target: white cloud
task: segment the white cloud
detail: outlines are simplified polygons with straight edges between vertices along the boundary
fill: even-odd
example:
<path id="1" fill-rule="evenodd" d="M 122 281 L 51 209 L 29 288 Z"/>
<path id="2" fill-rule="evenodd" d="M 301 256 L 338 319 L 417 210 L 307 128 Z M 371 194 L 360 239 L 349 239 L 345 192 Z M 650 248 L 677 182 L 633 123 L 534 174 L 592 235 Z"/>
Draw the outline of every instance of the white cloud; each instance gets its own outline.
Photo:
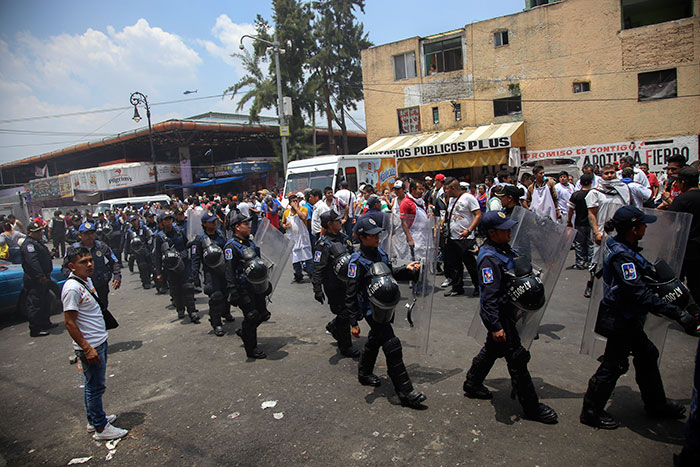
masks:
<path id="1" fill-rule="evenodd" d="M 230 55 L 240 51 L 239 45 L 242 36 L 248 34 L 255 34 L 255 29 L 253 25 L 248 23 L 238 24 L 234 23 L 226 14 L 221 14 L 217 19 L 215 24 L 211 30 L 212 35 L 218 40 L 218 43 L 207 40 L 202 40 L 198 41 L 211 55 L 219 58 L 226 63 L 235 67 L 240 67 L 240 60 Z M 250 47 L 250 41 L 245 41 L 244 45 Z"/>

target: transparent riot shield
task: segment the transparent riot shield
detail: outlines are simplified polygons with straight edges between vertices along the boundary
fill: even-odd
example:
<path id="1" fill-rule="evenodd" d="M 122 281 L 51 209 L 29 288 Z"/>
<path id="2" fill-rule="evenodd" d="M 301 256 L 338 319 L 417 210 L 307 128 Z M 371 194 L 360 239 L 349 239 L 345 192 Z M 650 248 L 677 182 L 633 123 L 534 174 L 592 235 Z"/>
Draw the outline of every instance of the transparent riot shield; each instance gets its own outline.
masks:
<path id="1" fill-rule="evenodd" d="M 547 217 L 539 217 L 532 212 L 517 206 L 510 217 L 519 223 L 513 227 L 510 245 L 519 255 L 530 257 L 533 271 L 537 274 L 544 287 L 545 297 L 545 304 L 536 311 L 526 311 L 518 310 L 516 327 L 520 336 L 523 347 L 528 350 L 538 332 L 539 326 L 544 315 L 575 236 L 574 230 L 556 222 Z M 486 334 L 486 329 L 483 324 L 478 310 L 472 321 L 468 334 L 478 340 L 483 340 Z"/>
<path id="2" fill-rule="evenodd" d="M 193 241 L 197 235 L 203 232 L 203 229 L 201 220 L 207 211 L 203 208 L 198 206 L 190 211 L 188 217 L 187 226 L 187 230 L 186 235 L 189 241 Z"/>
<path id="3" fill-rule="evenodd" d="M 405 265 L 415 261 L 420 261 L 420 272 L 418 278 L 415 282 L 399 282 L 401 293 L 401 300 L 396 307 L 393 324 L 394 330 L 408 352 L 415 352 L 421 354 L 427 353 L 432 312 L 433 299 L 435 290 L 437 248 L 438 244 L 437 229 L 435 217 L 429 216 L 419 237 L 425 242 L 417 247 L 422 252 L 419 257 L 414 257 L 409 249 L 402 230 L 399 215 L 394 213 L 386 213 L 384 225 L 385 230 L 380 237 L 380 244 L 390 258 L 394 267 Z M 397 226 L 401 233 L 397 235 Z M 386 251 L 384 245 L 391 249 Z M 387 252 L 392 250 L 393 256 Z"/>
<path id="4" fill-rule="evenodd" d="M 269 270 L 269 279 L 272 286 L 272 292 L 271 297 L 274 293 L 283 271 L 290 258 L 293 245 L 291 241 L 275 227 L 266 218 L 261 221 L 258 227 L 254 240 L 256 244 L 260 249 L 262 258 Z"/>
<path id="5" fill-rule="evenodd" d="M 647 260 L 653 263 L 660 259 L 666 260 L 678 277 L 680 271 L 685 251 L 692 218 L 692 214 L 642 208 L 645 213 L 657 216 L 657 221 L 647 226 L 644 238 L 640 241 L 640 245 L 643 249 L 642 254 Z M 595 333 L 595 327 L 600 302 L 604 292 L 602 277 L 595 279 L 586 319 L 580 352 L 597 358 L 604 353 L 606 338 Z M 645 325 L 645 331 L 658 350 L 662 353 L 670 321 L 657 315 L 648 314 Z"/>

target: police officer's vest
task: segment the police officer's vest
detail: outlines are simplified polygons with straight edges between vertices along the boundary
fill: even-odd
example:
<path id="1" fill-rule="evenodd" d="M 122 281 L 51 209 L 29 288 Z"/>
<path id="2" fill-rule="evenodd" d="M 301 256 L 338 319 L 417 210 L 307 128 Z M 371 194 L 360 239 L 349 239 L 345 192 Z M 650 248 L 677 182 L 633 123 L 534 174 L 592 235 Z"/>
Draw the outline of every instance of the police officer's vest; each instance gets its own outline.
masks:
<path id="1" fill-rule="evenodd" d="M 219 272 L 224 271 L 217 268 L 210 268 L 205 260 L 205 256 L 207 252 L 206 246 L 207 242 L 213 245 L 218 245 L 221 249 L 221 255 L 224 255 L 223 260 L 226 260 L 224 250 L 227 240 L 217 228 L 213 238 L 205 232 L 199 234 L 192 245 L 191 254 L 195 256 L 197 248 L 201 249 L 202 261 L 202 265 L 204 269 L 213 272 Z"/>
<path id="2" fill-rule="evenodd" d="M 315 255 L 319 255 L 319 260 L 324 248 L 330 249 L 336 243 L 341 243 L 346 250 L 348 250 L 348 242 L 350 247 L 353 247 L 351 241 L 347 235 L 340 231 L 334 240 L 326 235 L 322 235 L 318 240 L 316 245 L 317 249 Z M 329 289 L 343 288 L 344 284 L 337 276 L 333 268 L 333 262 L 334 258 L 330 257 L 324 274 L 324 283 Z M 314 257 L 314 261 L 316 261 L 316 257 Z M 348 253 L 352 253 L 350 250 Z"/>
<path id="3" fill-rule="evenodd" d="M 494 247 L 488 243 L 481 246 L 477 258 L 477 265 L 480 265 L 483 259 L 487 257 L 494 257 L 498 259 L 502 264 L 503 270 L 509 270 L 514 268 L 513 258 L 499 251 Z M 516 255 L 517 257 L 517 252 L 514 250 L 512 250 Z"/>
<path id="4" fill-rule="evenodd" d="M 348 277 L 354 277 L 360 273 L 359 268 L 363 269 L 362 277 L 366 279 L 369 271 L 374 261 L 371 260 L 362 255 L 362 251 L 358 251 L 351 254 L 350 264 L 348 268 Z M 365 316 L 370 316 L 372 313 L 366 284 L 363 283 L 358 285 L 357 301 L 358 299 L 358 306 Z M 377 247 L 381 262 L 385 263 L 391 267 L 391 264 L 387 255 L 381 247 Z"/>
<path id="5" fill-rule="evenodd" d="M 66 234 L 66 225 L 64 219 L 59 217 L 54 217 L 52 225 L 52 238 L 64 238 Z"/>
<path id="6" fill-rule="evenodd" d="M 241 288 L 249 288 L 250 286 L 245 274 L 243 261 L 241 260 L 243 251 L 248 248 L 253 248 L 255 251 L 258 257 L 260 257 L 260 249 L 255 244 L 253 240 L 248 239 L 248 245 L 234 238 L 226 243 L 224 251 L 225 260 L 229 261 L 233 261 L 233 279 L 236 285 Z"/>
<path id="7" fill-rule="evenodd" d="M 181 253 L 185 252 L 183 259 L 186 255 L 187 241 L 183 233 L 179 227 L 173 226 L 170 237 L 166 232 L 161 230 L 157 234 L 161 239 L 163 244 L 169 245 L 165 248 L 173 248 L 177 251 Z"/>
<path id="8" fill-rule="evenodd" d="M 68 229 L 65 238 L 67 242 L 72 242 L 70 243 L 77 242 L 79 239 L 78 230 L 75 226 L 71 225 Z"/>

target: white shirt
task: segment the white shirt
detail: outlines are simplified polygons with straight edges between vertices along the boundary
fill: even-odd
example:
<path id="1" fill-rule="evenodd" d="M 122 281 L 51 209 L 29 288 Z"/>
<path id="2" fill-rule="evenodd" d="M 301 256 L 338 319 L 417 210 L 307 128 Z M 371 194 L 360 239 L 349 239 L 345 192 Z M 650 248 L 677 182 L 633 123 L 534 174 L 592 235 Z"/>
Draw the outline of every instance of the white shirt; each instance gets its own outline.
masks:
<path id="1" fill-rule="evenodd" d="M 635 182 L 632 182 L 627 185 L 630 191 L 631 199 L 631 205 L 641 209 L 643 206 L 645 201 L 650 197 L 652 193 L 650 189 L 645 187 L 640 184 Z"/>
<path id="2" fill-rule="evenodd" d="M 586 203 L 588 208 L 599 207 L 596 215 L 598 226 L 598 230 L 602 233 L 604 229 L 604 225 L 607 220 L 611 219 L 615 212 L 621 207 L 629 204 L 630 198 L 629 189 L 625 191 L 623 187 L 622 191 L 628 193 L 626 198 L 616 192 L 610 193 L 604 193 L 596 189 L 591 189 L 586 196 Z"/>
<path id="3" fill-rule="evenodd" d="M 602 178 L 597 175 L 593 174 L 593 180 L 591 185 L 591 189 L 597 188 L 596 187 L 601 179 Z M 576 184 L 575 187 L 574 191 L 578 191 L 581 190 L 582 186 L 579 177 L 579 179 Z"/>
<path id="4" fill-rule="evenodd" d="M 569 206 L 568 205 L 569 200 L 574 191 L 572 184 L 563 185 L 562 183 L 556 183 L 555 188 L 557 195 L 557 207 L 561 215 L 565 217 L 568 215 Z"/>
<path id="5" fill-rule="evenodd" d="M 250 213 L 249 208 L 250 208 L 250 204 L 245 202 L 242 202 L 237 205 L 239 211 L 243 216 L 248 217 L 249 217 Z"/>
<path id="6" fill-rule="evenodd" d="M 521 189 L 522 189 L 523 195 L 518 199 L 525 201 L 527 200 L 527 191 L 528 191 L 526 186 L 518 182 L 516 186 Z"/>
<path id="7" fill-rule="evenodd" d="M 647 176 L 642 170 L 637 168 L 633 168 L 634 174 L 633 181 L 641 185 L 646 188 L 650 188 L 650 184 Z M 616 173 L 618 179 L 622 179 L 622 172 L 621 170 Z"/>
<path id="8" fill-rule="evenodd" d="M 458 198 L 450 198 L 448 210 L 450 229 L 450 239 L 458 239 L 461 233 L 470 227 L 474 219 L 473 211 L 480 210 L 479 204 L 476 198 L 469 193 L 464 193 Z M 474 238 L 474 232 L 471 232 L 468 238 Z"/>
<path id="9" fill-rule="evenodd" d="M 322 226 L 321 224 L 320 217 L 323 213 L 331 210 L 331 207 L 326 203 L 325 199 L 320 199 L 313 207 L 313 211 L 311 223 L 311 232 L 316 235 L 320 234 Z"/>
<path id="10" fill-rule="evenodd" d="M 106 341 L 108 337 L 108 333 L 106 329 L 103 315 L 100 306 L 87 289 L 80 283 L 69 278 L 76 277 L 71 273 L 68 280 L 63 285 L 61 296 L 64 311 L 77 311 L 78 313 L 76 321 L 78 328 L 87 342 L 94 348 L 100 345 Z M 95 294 L 97 294 L 90 278 L 85 281 Z M 82 350 L 74 340 L 73 347 L 76 350 Z"/>
<path id="11" fill-rule="evenodd" d="M 354 217 L 354 213 L 352 207 L 350 203 L 356 201 L 356 197 L 353 193 L 346 189 L 342 189 L 337 192 L 335 196 L 339 203 L 339 208 L 343 211 L 337 213 L 341 216 L 344 216 L 347 208 L 350 204 L 350 210 L 348 215 L 349 219 Z"/>

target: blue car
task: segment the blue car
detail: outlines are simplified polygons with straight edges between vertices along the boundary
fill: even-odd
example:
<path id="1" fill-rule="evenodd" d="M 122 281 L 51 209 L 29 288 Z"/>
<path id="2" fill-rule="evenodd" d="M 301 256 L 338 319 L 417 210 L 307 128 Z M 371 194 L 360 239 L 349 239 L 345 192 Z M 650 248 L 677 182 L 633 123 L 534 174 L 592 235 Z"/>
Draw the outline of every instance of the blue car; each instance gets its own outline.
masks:
<path id="1" fill-rule="evenodd" d="M 14 313 L 23 318 L 27 317 L 26 302 L 26 294 L 23 290 L 23 279 L 24 273 L 21 264 L 14 264 L 4 260 L 0 260 L 0 313 L 4 315 Z M 60 299 L 61 289 L 66 280 L 61 271 L 61 266 L 54 266 L 51 275 L 51 280 L 49 298 L 51 301 L 51 314 L 60 313 L 62 308 Z"/>

